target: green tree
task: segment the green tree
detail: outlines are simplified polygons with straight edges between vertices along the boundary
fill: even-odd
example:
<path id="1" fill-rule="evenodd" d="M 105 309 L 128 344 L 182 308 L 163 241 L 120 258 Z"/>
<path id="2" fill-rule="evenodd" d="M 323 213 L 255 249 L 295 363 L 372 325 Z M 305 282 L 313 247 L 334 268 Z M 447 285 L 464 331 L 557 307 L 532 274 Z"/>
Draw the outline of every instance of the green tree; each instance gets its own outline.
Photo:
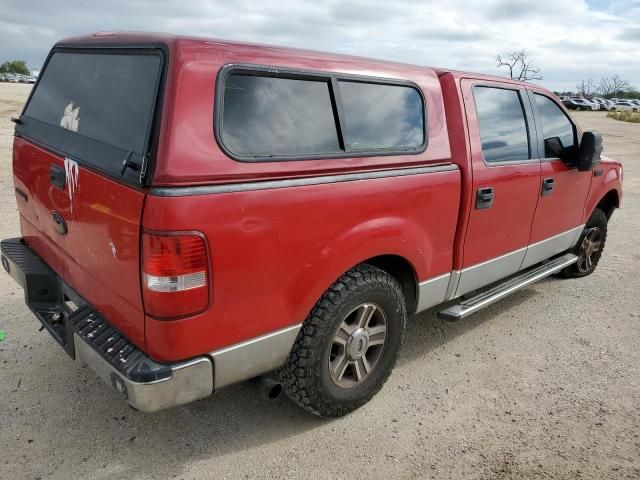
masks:
<path id="1" fill-rule="evenodd" d="M 16 73 L 24 75 L 29 75 L 30 71 L 25 61 L 21 60 L 15 60 L 13 61 L 8 61 L 3 63 L 0 67 L 0 73 Z"/>
<path id="2" fill-rule="evenodd" d="M 640 99 L 640 91 L 639 91 L 634 88 L 631 88 L 627 91 L 622 93 L 619 98 L 638 99 Z"/>

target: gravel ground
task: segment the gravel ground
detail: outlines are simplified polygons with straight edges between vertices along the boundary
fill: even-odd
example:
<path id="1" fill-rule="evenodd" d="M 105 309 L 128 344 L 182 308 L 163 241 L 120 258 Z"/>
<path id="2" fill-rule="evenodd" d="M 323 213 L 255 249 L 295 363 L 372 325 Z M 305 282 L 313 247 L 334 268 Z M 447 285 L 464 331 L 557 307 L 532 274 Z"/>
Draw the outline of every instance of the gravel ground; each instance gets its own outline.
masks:
<path id="1" fill-rule="evenodd" d="M 599 130 L 605 137 L 605 153 L 625 162 L 625 207 L 614 215 L 604 256 L 595 274 L 583 280 L 550 279 L 523 290 L 464 321 L 453 324 L 439 321 L 431 310 L 411 320 L 397 368 L 380 394 L 364 407 L 345 418 L 329 421 L 309 416 L 283 398 L 273 402 L 261 401 L 243 386 L 230 387 L 203 401 L 154 415 L 133 412 L 89 370 L 77 367 L 47 333 L 38 333 L 38 323 L 23 304 L 22 292 L 7 275 L 0 274 L 0 328 L 7 331 L 7 339 L 0 344 L 0 479 L 266 478 L 640 478 L 640 299 L 640 242 L 632 235 L 640 231 L 640 125 L 614 121 L 595 111 L 575 115 L 581 126 Z M 18 113 L 30 87 L 0 83 L 0 237 L 18 236 L 18 218 L 10 171 L 13 123 L 8 118 Z"/>

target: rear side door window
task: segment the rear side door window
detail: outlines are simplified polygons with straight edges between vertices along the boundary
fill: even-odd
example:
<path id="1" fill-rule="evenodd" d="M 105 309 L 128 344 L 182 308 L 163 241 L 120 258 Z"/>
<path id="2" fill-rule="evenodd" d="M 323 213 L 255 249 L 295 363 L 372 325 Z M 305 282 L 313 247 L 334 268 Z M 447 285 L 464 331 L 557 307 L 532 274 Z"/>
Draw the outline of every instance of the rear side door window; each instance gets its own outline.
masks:
<path id="1" fill-rule="evenodd" d="M 557 104 L 549 98 L 543 95 L 534 93 L 535 102 L 541 124 L 544 141 L 544 158 L 559 158 L 565 160 L 570 159 L 575 148 L 575 130 L 573 124 L 567 116 Z"/>
<path id="2" fill-rule="evenodd" d="M 497 87 L 475 86 L 473 91 L 484 159 L 489 164 L 495 163 L 524 161 L 531 158 L 531 153 L 528 129 L 522 100 L 518 90 Z"/>

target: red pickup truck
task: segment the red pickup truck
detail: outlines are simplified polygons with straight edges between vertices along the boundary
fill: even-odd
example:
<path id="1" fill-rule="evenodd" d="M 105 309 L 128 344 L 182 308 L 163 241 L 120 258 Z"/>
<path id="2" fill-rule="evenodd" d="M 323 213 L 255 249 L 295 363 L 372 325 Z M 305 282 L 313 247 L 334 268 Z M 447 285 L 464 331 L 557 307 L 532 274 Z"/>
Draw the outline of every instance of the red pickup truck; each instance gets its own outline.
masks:
<path id="1" fill-rule="evenodd" d="M 320 416 L 340 416 L 364 404 L 381 388 L 395 365 L 408 317 L 438 304 L 442 319 L 458 320 L 552 273 L 575 279 L 592 273 L 603 251 L 609 219 L 621 200 L 622 164 L 601 156 L 601 138 L 596 132 L 582 132 L 555 96 L 539 86 L 483 75 L 292 49 L 183 37 L 109 32 L 62 41 L 54 46 L 14 130 L 13 167 L 22 238 L 2 241 L 2 265 L 24 289 L 27 306 L 72 358 L 89 366 L 137 410 L 153 411 L 206 397 L 223 386 L 251 379 L 272 396 L 282 388 L 295 403 Z"/>

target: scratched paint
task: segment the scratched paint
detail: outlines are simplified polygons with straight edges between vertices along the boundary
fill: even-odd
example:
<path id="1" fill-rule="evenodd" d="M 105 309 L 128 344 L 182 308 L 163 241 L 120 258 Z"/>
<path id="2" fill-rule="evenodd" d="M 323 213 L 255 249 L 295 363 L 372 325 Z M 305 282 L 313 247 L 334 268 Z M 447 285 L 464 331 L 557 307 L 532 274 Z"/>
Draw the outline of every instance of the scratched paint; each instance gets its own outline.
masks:
<path id="1" fill-rule="evenodd" d="M 74 196 L 78 188 L 78 184 L 79 168 L 77 162 L 65 156 L 64 162 L 65 172 L 66 185 L 68 196 L 70 201 L 71 209 L 72 214 L 73 212 Z"/>

